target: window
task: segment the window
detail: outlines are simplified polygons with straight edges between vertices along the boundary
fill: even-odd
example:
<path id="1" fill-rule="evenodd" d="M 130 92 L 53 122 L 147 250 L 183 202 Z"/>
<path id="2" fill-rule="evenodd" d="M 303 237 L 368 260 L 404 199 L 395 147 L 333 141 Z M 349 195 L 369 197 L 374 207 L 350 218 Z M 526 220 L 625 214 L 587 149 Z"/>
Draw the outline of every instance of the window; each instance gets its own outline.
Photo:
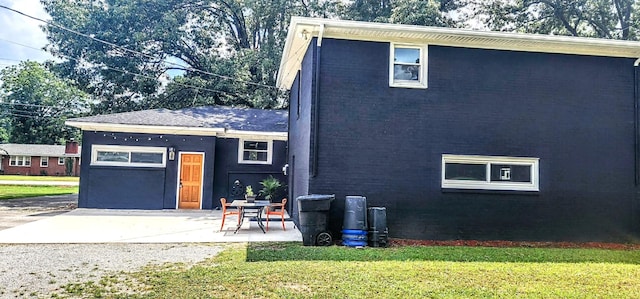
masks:
<path id="1" fill-rule="evenodd" d="M 127 146 L 105 145 L 93 145 L 92 148 L 91 165 L 118 166 L 141 167 L 166 167 L 166 153 L 167 149 L 164 147 L 149 147 Z"/>
<path id="2" fill-rule="evenodd" d="M 389 82 L 390 86 L 395 87 L 420 88 L 427 88 L 427 67 L 426 63 L 427 51 L 427 46 L 404 45 L 392 43 L 390 51 Z"/>
<path id="3" fill-rule="evenodd" d="M 31 163 L 31 157 L 29 156 L 10 156 L 9 166 L 16 166 L 29 167 Z"/>
<path id="4" fill-rule="evenodd" d="M 45 156 L 41 157 L 40 158 L 40 167 L 48 167 L 48 161 L 49 157 L 43 157 Z"/>
<path id="5" fill-rule="evenodd" d="M 521 157 L 475 156 L 451 155 L 446 154 L 442 156 L 442 188 L 463 189 L 501 190 L 524 191 L 539 191 L 539 158 Z"/>
<path id="6" fill-rule="evenodd" d="M 58 165 L 64 165 L 65 163 L 65 158 L 63 157 L 58 157 Z"/>
<path id="7" fill-rule="evenodd" d="M 246 140 L 240 139 L 239 144 L 238 163 L 247 164 L 272 164 L 272 141 L 264 141 Z"/>

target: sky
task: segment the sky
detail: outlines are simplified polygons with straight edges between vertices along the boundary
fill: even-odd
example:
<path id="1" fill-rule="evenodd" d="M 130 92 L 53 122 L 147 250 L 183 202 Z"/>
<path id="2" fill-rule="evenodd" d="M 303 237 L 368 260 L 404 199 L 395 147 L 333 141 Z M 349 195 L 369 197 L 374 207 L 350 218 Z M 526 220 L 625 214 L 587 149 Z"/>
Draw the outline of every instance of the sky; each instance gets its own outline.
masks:
<path id="1" fill-rule="evenodd" d="M 29 60 L 41 62 L 47 60 L 54 59 L 51 55 L 41 50 L 32 49 L 28 47 L 40 49 L 47 44 L 46 37 L 40 27 L 43 23 L 26 17 L 0 7 L 0 68 L 16 64 L 23 60 Z M 26 14 L 46 20 L 50 18 L 43 8 L 39 0 L 0 0 L 0 4 L 22 12 Z M 18 44 L 26 45 L 27 47 Z"/>

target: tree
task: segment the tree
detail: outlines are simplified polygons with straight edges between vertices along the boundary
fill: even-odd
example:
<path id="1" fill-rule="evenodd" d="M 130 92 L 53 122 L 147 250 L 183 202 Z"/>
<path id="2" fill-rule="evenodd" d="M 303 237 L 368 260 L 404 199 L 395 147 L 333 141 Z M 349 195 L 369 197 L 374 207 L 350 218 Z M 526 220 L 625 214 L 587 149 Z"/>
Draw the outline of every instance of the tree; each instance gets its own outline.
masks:
<path id="1" fill-rule="evenodd" d="M 394 23 L 398 23 L 414 25 L 437 26 L 444 27 L 455 27 L 453 20 L 445 13 L 454 8 L 453 1 L 442 1 L 442 3 L 435 1 L 407 0 L 396 0 L 391 11 L 390 21 Z"/>
<path id="2" fill-rule="evenodd" d="M 593 37 L 612 39 L 634 40 L 638 39 L 638 8 L 633 0 L 514 0 L 495 0 L 491 1 L 479 1 L 474 4 L 474 16 L 492 30 L 511 31 L 548 34 Z"/>
<path id="3" fill-rule="evenodd" d="M 375 22 L 397 23 L 415 25 L 452 27 L 457 26 L 450 14 L 453 11 L 465 6 L 467 0 L 365 0 L 356 0 L 343 8 L 341 16 L 346 19 Z"/>
<path id="4" fill-rule="evenodd" d="M 138 1 L 110 0 L 99 1 L 83 0 L 74 1 L 42 0 L 44 7 L 58 26 L 48 25 L 45 29 L 50 42 L 49 51 L 66 60 L 57 69 L 63 76 L 75 79 L 84 90 L 103 100 L 94 113 L 125 111 L 137 106 L 178 108 L 194 105 L 213 104 L 236 105 L 265 108 L 281 106 L 279 91 L 274 87 L 289 19 L 293 10 L 299 9 L 295 1 L 279 0 L 172 0 L 163 1 L 143 0 Z M 178 71 L 177 77 L 170 78 L 167 73 Z M 73 33 L 60 27 L 71 29 L 82 34 Z"/>
<path id="5" fill-rule="evenodd" d="M 357 21 L 380 22 L 388 22 L 391 15 L 392 7 L 392 0 L 354 0 L 351 4 L 347 6 L 343 16 L 344 18 Z"/>
<path id="6" fill-rule="evenodd" d="M 73 87 L 70 81 L 61 79 L 42 65 L 36 62 L 27 61 L 15 66 L 8 67 L 0 71 L 2 97 L 0 103 L 3 112 L 10 124 L 9 136 L 8 141 L 14 143 L 39 144 L 60 144 L 69 138 L 79 138 L 77 130 L 65 128 L 64 122 L 68 117 L 77 115 L 87 110 L 87 96 L 79 90 Z"/>

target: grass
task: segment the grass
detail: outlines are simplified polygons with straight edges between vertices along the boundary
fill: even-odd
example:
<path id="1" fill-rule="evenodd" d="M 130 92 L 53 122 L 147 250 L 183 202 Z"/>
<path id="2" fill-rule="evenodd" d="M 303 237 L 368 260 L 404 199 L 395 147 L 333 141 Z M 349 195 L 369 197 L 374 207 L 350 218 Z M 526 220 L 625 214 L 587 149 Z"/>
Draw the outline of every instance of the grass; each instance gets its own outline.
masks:
<path id="1" fill-rule="evenodd" d="M 79 178 L 77 177 L 57 176 L 36 176 L 14 175 L 0 175 L 0 181 L 4 180 L 5 181 L 59 181 L 63 181 L 78 182 Z"/>
<path id="2" fill-rule="evenodd" d="M 148 267 L 141 271 L 127 274 L 117 283 L 126 285 L 126 291 L 120 294 L 111 277 L 96 284 L 71 284 L 64 288 L 70 295 L 83 297 L 100 296 L 104 298 L 485 298 L 640 298 L 640 250 L 628 250 L 527 248 L 443 247 L 412 247 L 352 249 L 338 246 L 324 247 L 304 247 L 296 243 L 258 243 L 254 244 L 232 244 L 218 256 L 189 268 L 171 265 Z"/>
<path id="3" fill-rule="evenodd" d="M 18 185 L 0 185 L 0 200 L 12 199 L 17 198 L 22 198 L 42 196 L 52 195 L 73 194 L 78 193 L 78 186 L 40 186 Z"/>

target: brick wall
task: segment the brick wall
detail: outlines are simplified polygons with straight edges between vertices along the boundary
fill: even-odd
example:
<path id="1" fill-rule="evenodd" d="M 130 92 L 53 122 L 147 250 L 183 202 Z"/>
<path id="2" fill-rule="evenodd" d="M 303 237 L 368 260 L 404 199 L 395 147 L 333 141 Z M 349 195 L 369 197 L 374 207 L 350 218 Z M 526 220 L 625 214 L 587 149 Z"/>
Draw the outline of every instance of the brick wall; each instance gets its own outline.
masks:
<path id="1" fill-rule="evenodd" d="M 478 239 L 602 241 L 627 240 L 640 236 L 633 223 L 638 212 L 634 176 L 634 94 L 633 59 L 504 51 L 430 46 L 428 53 L 428 89 L 390 88 L 388 82 L 389 43 L 381 43 L 323 39 L 320 75 L 318 154 L 318 174 L 309 179 L 309 193 L 336 193 L 337 200 L 332 204 L 330 227 L 339 237 L 346 195 L 365 195 L 370 206 L 386 206 L 390 237 L 422 239 Z M 446 154 L 540 157 L 540 191 L 532 193 L 446 190 L 440 187 L 441 155 Z M 298 151 L 292 143 L 292 152 Z"/>
<path id="2" fill-rule="evenodd" d="M 7 156 L 3 156 L 2 163 L 2 167 L 4 174 L 11 175 L 37 175 L 60 176 L 64 176 L 66 172 L 65 165 L 58 165 L 58 157 L 48 157 L 48 167 L 41 167 L 41 157 L 37 156 L 31 156 L 31 166 L 10 166 L 10 158 Z M 79 167 L 78 169 L 78 176 L 79 174 Z"/>

